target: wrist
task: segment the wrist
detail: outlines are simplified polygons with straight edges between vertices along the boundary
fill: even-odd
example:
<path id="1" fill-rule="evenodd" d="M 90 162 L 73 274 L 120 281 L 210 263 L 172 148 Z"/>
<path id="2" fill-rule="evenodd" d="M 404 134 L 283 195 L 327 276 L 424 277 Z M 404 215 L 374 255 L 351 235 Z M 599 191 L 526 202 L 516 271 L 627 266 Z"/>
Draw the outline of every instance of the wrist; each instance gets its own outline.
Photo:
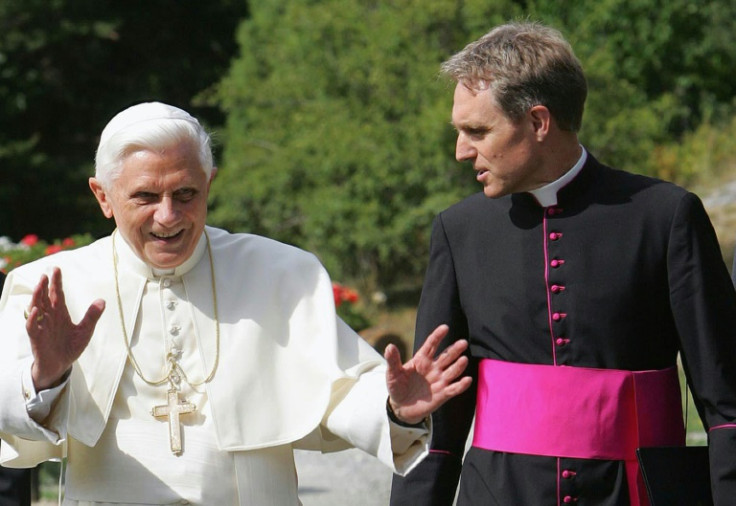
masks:
<path id="1" fill-rule="evenodd" d="M 38 371 L 36 362 L 34 362 L 31 367 L 31 378 L 33 382 L 34 389 L 38 392 L 54 388 L 64 382 L 70 374 L 71 368 L 64 371 L 59 375 L 45 377 Z"/>
<path id="2" fill-rule="evenodd" d="M 388 397 L 386 405 L 386 409 L 389 419 L 396 424 L 405 427 L 414 428 L 418 428 L 422 427 L 426 425 L 427 419 L 422 419 L 417 422 L 412 423 L 401 419 L 396 413 L 393 408 L 390 397 Z"/>

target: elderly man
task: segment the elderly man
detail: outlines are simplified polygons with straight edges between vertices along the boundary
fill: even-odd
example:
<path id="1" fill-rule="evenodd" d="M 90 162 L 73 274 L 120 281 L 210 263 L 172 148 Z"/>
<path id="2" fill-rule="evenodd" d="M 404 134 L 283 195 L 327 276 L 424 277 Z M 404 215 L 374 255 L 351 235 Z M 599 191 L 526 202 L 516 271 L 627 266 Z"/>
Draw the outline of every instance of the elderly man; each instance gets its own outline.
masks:
<path id="1" fill-rule="evenodd" d="M 115 115 L 102 133 L 90 186 L 105 216 L 115 220 L 117 231 L 87 247 L 46 258 L 11 271 L 0 304 L 3 356 L 0 371 L 0 432 L 4 465 L 24 467 L 52 458 L 67 457 L 64 505 L 116 504 L 299 505 L 293 448 L 333 450 L 354 446 L 371 453 L 399 472 L 406 472 L 423 457 L 428 433 L 424 418 L 448 398 L 469 387 L 471 378 L 458 379 L 467 362 L 462 342 L 434 359 L 435 350 L 447 329 L 441 326 L 428 338 L 428 345 L 403 366 L 394 347 L 386 351 L 388 365 L 335 315 L 330 279 L 315 257 L 300 250 L 259 236 L 229 233 L 205 225 L 207 196 L 214 173 L 209 138 L 196 119 L 181 109 L 159 103 L 143 103 Z"/>
<path id="2" fill-rule="evenodd" d="M 443 70 L 457 82 L 451 119 L 457 131 L 456 159 L 470 162 L 483 191 L 440 213 L 434 224 L 429 264 L 418 314 L 417 344 L 424 343 L 422 332 L 442 322 L 450 325 L 449 341 L 468 339 L 475 386 L 432 414 L 435 429 L 430 456 L 404 478 L 395 477 L 391 504 L 451 505 L 460 479 L 457 505 L 541 505 L 568 504 L 617 506 L 648 504 L 635 457 L 638 447 L 684 445 L 677 368 L 679 352 L 709 438 L 712 487 L 716 505 L 733 505 L 736 497 L 736 298 L 712 227 L 698 197 L 674 185 L 612 169 L 600 163 L 579 144 L 576 132 L 580 129 L 587 87 L 581 66 L 560 32 L 532 22 L 499 26 L 444 63 Z M 472 448 L 464 455 L 466 437 L 475 414 Z"/>

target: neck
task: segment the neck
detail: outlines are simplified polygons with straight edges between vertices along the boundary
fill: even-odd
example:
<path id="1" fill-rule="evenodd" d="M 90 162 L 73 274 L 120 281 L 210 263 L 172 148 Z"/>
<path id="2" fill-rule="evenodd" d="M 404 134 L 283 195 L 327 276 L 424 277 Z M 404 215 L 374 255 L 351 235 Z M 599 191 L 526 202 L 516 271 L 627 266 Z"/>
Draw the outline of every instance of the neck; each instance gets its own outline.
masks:
<path id="1" fill-rule="evenodd" d="M 548 148 L 544 156 L 545 161 L 548 168 L 545 172 L 546 176 L 546 184 L 557 180 L 570 170 L 577 162 L 582 154 L 582 148 L 578 140 L 577 135 L 573 132 L 560 132 L 557 139 L 549 143 Z"/>

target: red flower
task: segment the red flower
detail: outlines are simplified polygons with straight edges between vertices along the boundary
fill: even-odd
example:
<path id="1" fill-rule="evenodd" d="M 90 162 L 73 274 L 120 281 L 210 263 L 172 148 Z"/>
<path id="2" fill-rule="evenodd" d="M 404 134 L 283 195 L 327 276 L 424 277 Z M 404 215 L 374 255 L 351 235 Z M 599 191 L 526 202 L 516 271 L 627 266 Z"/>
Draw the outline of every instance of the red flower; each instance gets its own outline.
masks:
<path id="1" fill-rule="evenodd" d="M 20 243 L 30 247 L 34 246 L 39 240 L 38 236 L 34 234 L 30 234 L 23 237 L 20 241 Z"/>
<path id="2" fill-rule="evenodd" d="M 354 303 L 358 301 L 359 297 L 358 293 L 354 290 L 350 288 L 335 282 L 333 282 L 332 285 L 333 291 L 333 295 L 336 307 L 340 307 L 343 302 Z"/>
<path id="3" fill-rule="evenodd" d="M 334 301 L 336 307 L 339 307 L 342 303 L 343 300 L 342 295 L 343 290 L 342 286 L 337 283 L 333 282 L 332 285 Z"/>
<path id="4" fill-rule="evenodd" d="M 69 237 L 68 237 L 64 239 L 63 239 L 62 243 L 61 243 L 64 248 L 68 248 L 73 247 L 75 246 L 75 242 L 73 238 Z"/>
<path id="5" fill-rule="evenodd" d="M 47 247 L 45 251 L 45 255 L 49 255 L 62 251 L 63 247 L 59 244 L 54 244 L 47 246 Z"/>
<path id="6" fill-rule="evenodd" d="M 349 288 L 345 288 L 343 294 L 343 299 L 348 302 L 353 303 L 357 302 L 359 298 L 358 294 L 356 291 Z"/>

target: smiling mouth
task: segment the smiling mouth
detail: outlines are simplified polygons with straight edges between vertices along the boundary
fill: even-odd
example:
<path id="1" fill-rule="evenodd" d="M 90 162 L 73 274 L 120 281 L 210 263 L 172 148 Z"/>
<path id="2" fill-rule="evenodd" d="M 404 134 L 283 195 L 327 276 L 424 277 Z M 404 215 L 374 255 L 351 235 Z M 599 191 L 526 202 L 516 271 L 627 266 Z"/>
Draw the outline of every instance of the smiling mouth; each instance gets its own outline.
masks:
<path id="1" fill-rule="evenodd" d="M 184 231 L 182 230 L 181 230 L 177 232 L 170 234 L 157 233 L 151 232 L 151 234 L 155 239 L 165 241 L 170 241 L 174 240 L 178 238 L 182 235 Z"/>

